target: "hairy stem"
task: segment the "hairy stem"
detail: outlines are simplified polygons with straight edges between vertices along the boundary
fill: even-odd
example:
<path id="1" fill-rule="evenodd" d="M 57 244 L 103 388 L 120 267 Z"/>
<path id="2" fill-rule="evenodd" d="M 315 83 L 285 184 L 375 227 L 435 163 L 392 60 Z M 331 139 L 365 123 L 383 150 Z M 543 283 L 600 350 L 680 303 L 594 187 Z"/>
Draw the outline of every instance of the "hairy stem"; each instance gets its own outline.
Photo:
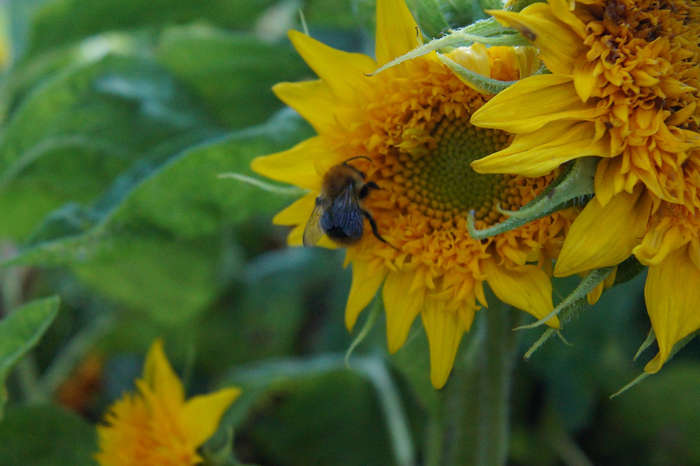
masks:
<path id="1" fill-rule="evenodd" d="M 488 309 L 479 312 L 467 340 L 467 345 L 460 352 L 453 372 L 443 394 L 442 416 L 432 423 L 438 422 L 440 431 L 439 442 L 441 455 L 439 459 L 432 458 L 430 464 L 455 465 L 497 466 L 506 464 L 509 444 L 509 411 L 511 380 L 514 364 L 517 332 L 512 330 L 519 315 L 504 304 L 492 298 Z"/>
<path id="2" fill-rule="evenodd" d="M 477 435 L 478 440 L 475 465 L 501 465 L 506 463 L 509 443 L 509 435 L 510 393 L 516 343 L 516 333 L 512 330 L 516 323 L 513 312 L 506 306 L 492 306 L 486 312 L 486 318 L 487 326 L 484 350 L 479 356 L 479 371 L 480 375 L 479 386 L 478 424 Z"/>

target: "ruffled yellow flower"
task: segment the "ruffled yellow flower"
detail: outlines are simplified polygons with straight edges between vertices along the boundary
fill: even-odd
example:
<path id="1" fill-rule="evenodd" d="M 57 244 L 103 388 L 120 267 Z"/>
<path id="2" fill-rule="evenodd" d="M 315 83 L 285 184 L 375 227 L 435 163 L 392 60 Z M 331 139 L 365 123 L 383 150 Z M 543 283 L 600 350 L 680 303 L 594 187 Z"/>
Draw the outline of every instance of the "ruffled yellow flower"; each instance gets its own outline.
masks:
<path id="1" fill-rule="evenodd" d="M 127 394 L 111 406 L 105 418 L 107 425 L 97 426 L 100 451 L 95 457 L 101 466 L 188 466 L 198 464 L 202 461 L 196 450 L 215 432 L 223 412 L 240 394 L 239 388 L 226 388 L 211 394 L 197 396 L 185 401 L 183 387 L 164 354 L 162 342 L 156 339 L 149 350 L 144 367 L 143 378 L 136 381 L 138 394 Z"/>
<path id="2" fill-rule="evenodd" d="M 350 329 L 382 284 L 389 352 L 396 352 L 404 343 L 415 318 L 420 314 L 430 347 L 432 385 L 442 388 L 451 370 L 461 338 L 470 327 L 479 305 L 487 306 L 483 286 L 485 280 L 499 299 L 541 319 L 552 310 L 551 283 L 548 271 L 575 213 L 571 211 L 557 213 L 493 238 L 475 241 L 467 231 L 467 214 L 474 210 L 477 228 L 483 228 L 505 219 L 498 209 L 517 209 L 532 199 L 552 180 L 554 172 L 537 178 L 497 175 L 477 175 L 470 167 L 470 162 L 506 145 L 510 138 L 503 132 L 472 127 L 468 117 L 489 99 L 462 82 L 433 54 L 398 65 L 375 76 L 367 76 L 379 66 L 419 45 L 417 24 L 402 0 L 380 0 L 377 4 L 376 61 L 367 56 L 334 50 L 299 32 L 290 31 L 290 41 L 321 80 L 275 85 L 274 92 L 312 124 L 319 134 L 289 150 L 255 159 L 251 168 L 265 176 L 308 189 L 309 193 L 275 216 L 276 224 L 296 226 L 289 235 L 289 244 L 299 245 L 320 188 L 323 175 L 333 166 L 359 154 L 371 158 L 371 162 L 359 159 L 350 162 L 381 188 L 368 195 L 363 205 L 375 218 L 379 232 L 389 245 L 374 238 L 367 224 L 362 239 L 347 248 L 346 263 L 352 263 L 353 279 L 346 307 L 346 325 Z M 451 59 L 483 76 L 512 81 L 530 73 L 536 66 L 532 49 L 476 46 L 458 49 L 449 55 Z M 555 317 L 548 324 L 559 327 Z"/>
<path id="3" fill-rule="evenodd" d="M 656 373 L 668 358 L 674 344 L 700 327 L 700 256 L 697 249 L 700 236 L 700 108 L 698 104 L 700 84 L 700 3 L 683 0 L 656 1 L 650 0 L 551 0 L 529 6 L 521 12 L 491 11 L 498 20 L 517 29 L 537 46 L 551 74 L 529 77 L 508 88 L 474 114 L 471 121 L 478 126 L 501 129 L 515 134 L 512 145 L 472 164 L 476 171 L 487 173 L 513 173 L 536 177 L 572 159 L 588 156 L 601 157 L 595 176 L 595 196 L 572 226 L 555 267 L 555 275 L 562 276 L 620 263 L 633 253 L 649 270 L 645 291 L 647 307 L 659 347 L 659 353 L 644 369 Z"/>

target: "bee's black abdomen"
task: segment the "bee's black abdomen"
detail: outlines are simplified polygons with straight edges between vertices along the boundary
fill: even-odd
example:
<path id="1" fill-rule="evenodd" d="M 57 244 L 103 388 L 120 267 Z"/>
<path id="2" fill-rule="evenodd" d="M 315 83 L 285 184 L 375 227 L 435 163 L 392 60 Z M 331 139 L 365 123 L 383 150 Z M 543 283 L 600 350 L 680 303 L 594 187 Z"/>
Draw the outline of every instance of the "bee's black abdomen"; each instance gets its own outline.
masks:
<path id="1" fill-rule="evenodd" d="M 353 243 L 359 240 L 362 236 L 362 234 L 358 235 L 349 236 L 342 228 L 338 227 L 326 231 L 327 236 L 338 243 L 349 244 Z"/>

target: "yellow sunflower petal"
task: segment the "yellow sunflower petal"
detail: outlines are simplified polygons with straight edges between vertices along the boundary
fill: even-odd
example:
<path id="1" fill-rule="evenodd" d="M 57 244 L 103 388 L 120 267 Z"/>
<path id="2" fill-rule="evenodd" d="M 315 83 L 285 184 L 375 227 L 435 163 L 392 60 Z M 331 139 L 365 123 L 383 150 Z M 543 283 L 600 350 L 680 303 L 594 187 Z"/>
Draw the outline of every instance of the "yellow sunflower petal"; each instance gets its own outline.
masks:
<path id="1" fill-rule="evenodd" d="M 320 190 L 321 178 L 316 169 L 316 161 L 328 158 L 329 150 L 319 136 L 306 139 L 289 150 L 269 155 L 255 158 L 251 163 L 252 170 L 271 179 L 288 183 L 318 192 Z"/>
<path id="2" fill-rule="evenodd" d="M 335 97 L 330 88 L 324 81 L 318 80 L 313 81 L 289 82 L 278 83 L 273 87 L 273 91 L 278 98 L 298 112 L 301 116 L 311 124 L 318 133 L 326 132 L 334 127 L 337 123 L 335 110 L 338 106 L 338 99 Z"/>
<path id="3" fill-rule="evenodd" d="M 689 247 L 689 256 L 691 260 L 699 270 L 700 268 L 700 238 L 695 238 L 690 241 Z"/>
<path id="4" fill-rule="evenodd" d="M 360 313 L 369 303 L 373 298 L 384 279 L 386 275 L 387 271 L 379 261 L 372 261 L 354 260 L 352 267 L 352 282 L 345 310 L 345 322 L 348 330 L 352 330 Z"/>
<path id="5" fill-rule="evenodd" d="M 406 53 L 421 44 L 419 29 L 404 0 L 377 0 L 376 16 L 377 20 L 375 50 L 378 64 L 382 65 L 391 60 Z"/>
<path id="6" fill-rule="evenodd" d="M 471 165 L 474 170 L 480 173 L 515 173 L 531 177 L 545 175 L 569 160 L 584 156 L 607 156 L 609 144 L 606 138 L 595 140 L 595 124 L 588 122 L 579 122 L 561 121 L 548 124 L 538 131 L 516 136 L 511 144 L 506 148 L 481 159 L 474 161 Z"/>
<path id="7" fill-rule="evenodd" d="M 601 113 L 594 104 L 582 102 L 576 90 L 571 77 L 559 75 L 546 74 L 528 77 L 507 88 L 495 96 L 473 114 L 470 122 L 477 126 L 499 129 L 518 134 L 535 131 L 554 121 L 561 120 L 592 120 Z"/>
<path id="8" fill-rule="evenodd" d="M 351 101 L 366 91 L 368 84 L 366 74 L 371 73 L 377 66 L 374 60 L 363 54 L 344 52 L 328 46 L 298 31 L 289 31 L 289 37 L 294 46 L 305 61 L 323 81 L 327 83 L 335 96 L 342 100 Z M 318 111 L 329 111 L 323 108 Z"/>
<path id="9" fill-rule="evenodd" d="M 423 306 L 424 297 L 423 290 L 409 292 L 415 275 L 411 272 L 393 272 L 388 275 L 383 288 L 383 298 L 386 314 L 386 325 L 388 348 L 390 353 L 395 353 L 404 343 L 413 322 Z"/>
<path id="10" fill-rule="evenodd" d="M 170 409 L 176 409 L 184 402 L 184 390 L 182 384 L 170 364 L 163 350 L 163 343 L 161 339 L 156 339 L 149 349 L 144 366 L 143 375 L 145 382 L 155 394 L 164 401 Z"/>
<path id="11" fill-rule="evenodd" d="M 634 194 L 621 193 L 613 197 L 605 207 L 596 198 L 592 199 L 573 223 L 566 238 L 555 267 L 555 276 L 566 276 L 602 267 L 615 265 L 625 260 L 631 253 L 633 249 L 641 240 L 646 230 L 652 204 L 651 197 L 641 189 L 637 189 Z"/>
<path id="12" fill-rule="evenodd" d="M 182 412 L 182 419 L 184 428 L 186 431 L 186 438 L 196 446 L 201 445 L 214 434 L 219 424 L 220 418 L 228 407 L 240 395 L 241 391 L 239 388 L 225 388 L 210 394 L 202 395 L 193 397 L 186 402 Z"/>
<path id="13" fill-rule="evenodd" d="M 286 225 L 290 226 L 295 225 L 305 225 L 309 218 L 315 206 L 316 193 L 308 193 L 278 213 L 273 218 L 273 223 L 277 225 Z"/>
<path id="14" fill-rule="evenodd" d="M 488 12 L 503 24 L 519 31 L 539 48 L 541 52 L 541 57 L 548 69 L 555 73 L 570 74 L 574 63 L 574 59 L 580 55 L 584 49 L 582 40 L 571 27 L 565 24 L 554 15 L 549 5 L 542 3 L 536 3 L 526 8 L 519 13 L 497 10 L 492 10 Z"/>
<path id="15" fill-rule="evenodd" d="M 587 36 L 584 23 L 573 13 L 572 8 L 573 2 L 569 0 L 548 0 L 548 3 L 554 16 L 569 26 L 580 38 L 584 38 Z"/>
<path id="16" fill-rule="evenodd" d="M 489 50 L 483 44 L 475 43 L 469 47 L 458 47 L 445 55 L 462 66 L 483 76 L 491 76 L 491 66 L 490 62 L 492 59 L 489 54 Z M 473 86 L 472 84 L 462 80 L 468 85 Z"/>
<path id="17" fill-rule="evenodd" d="M 598 81 L 596 71 L 597 63 L 590 63 L 581 61 L 576 63 L 573 74 L 574 86 L 578 96 L 585 103 L 594 92 Z"/>
<path id="18" fill-rule="evenodd" d="M 602 295 L 605 288 L 605 283 L 601 282 L 592 290 L 587 293 L 587 301 L 591 306 L 596 304 Z"/>
<path id="19" fill-rule="evenodd" d="M 533 265 L 527 265 L 515 270 L 509 270 L 490 261 L 484 263 L 487 282 L 496 296 L 503 302 L 529 313 L 538 319 L 543 318 L 553 310 L 552 293 L 552 287 L 550 278 L 544 271 Z M 560 327 L 559 318 L 553 317 L 546 324 L 556 329 Z"/>
<path id="20" fill-rule="evenodd" d="M 625 176 L 621 168 L 622 162 L 622 158 L 618 157 L 611 159 L 603 159 L 598 162 L 594 182 L 594 186 L 596 197 L 603 207 L 612 199 L 614 195 L 623 191 L 625 180 Z"/>
<path id="21" fill-rule="evenodd" d="M 656 373 L 667 360 L 675 343 L 700 328 L 700 285 L 700 270 L 689 257 L 686 247 L 667 256 L 660 265 L 650 265 L 645 287 L 645 297 L 649 315 L 659 348 L 659 353 L 645 366 L 644 370 L 649 373 Z"/>
<path id="22" fill-rule="evenodd" d="M 287 237 L 287 242 L 288 246 L 298 247 L 303 245 L 303 234 L 305 226 L 306 225 L 302 224 L 294 227 L 289 233 Z"/>
<path id="23" fill-rule="evenodd" d="M 437 389 L 442 388 L 446 382 L 453 366 L 458 347 L 465 329 L 457 313 L 447 311 L 443 303 L 431 298 L 426 298 L 425 308 L 421 314 L 423 323 L 428 339 L 430 354 L 431 376 L 431 383 Z"/>
<path id="24" fill-rule="evenodd" d="M 634 248 L 633 252 L 639 261 L 648 266 L 658 265 L 664 261 L 669 254 L 681 248 L 688 243 L 688 238 L 681 229 L 674 227 L 670 222 L 666 228 L 652 228 L 648 231 L 639 245 Z"/>

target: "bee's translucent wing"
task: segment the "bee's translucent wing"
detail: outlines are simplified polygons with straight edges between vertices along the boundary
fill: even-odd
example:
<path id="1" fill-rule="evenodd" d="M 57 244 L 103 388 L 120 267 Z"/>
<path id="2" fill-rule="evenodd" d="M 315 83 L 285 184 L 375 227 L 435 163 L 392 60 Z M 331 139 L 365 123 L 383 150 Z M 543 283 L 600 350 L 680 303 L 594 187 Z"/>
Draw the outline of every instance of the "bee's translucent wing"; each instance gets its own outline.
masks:
<path id="1" fill-rule="evenodd" d="M 325 234 L 321 227 L 321 217 L 325 209 L 325 203 L 320 202 L 317 198 L 315 207 L 309 219 L 306 224 L 303 235 L 303 245 L 307 247 L 315 245 L 321 238 Z"/>

